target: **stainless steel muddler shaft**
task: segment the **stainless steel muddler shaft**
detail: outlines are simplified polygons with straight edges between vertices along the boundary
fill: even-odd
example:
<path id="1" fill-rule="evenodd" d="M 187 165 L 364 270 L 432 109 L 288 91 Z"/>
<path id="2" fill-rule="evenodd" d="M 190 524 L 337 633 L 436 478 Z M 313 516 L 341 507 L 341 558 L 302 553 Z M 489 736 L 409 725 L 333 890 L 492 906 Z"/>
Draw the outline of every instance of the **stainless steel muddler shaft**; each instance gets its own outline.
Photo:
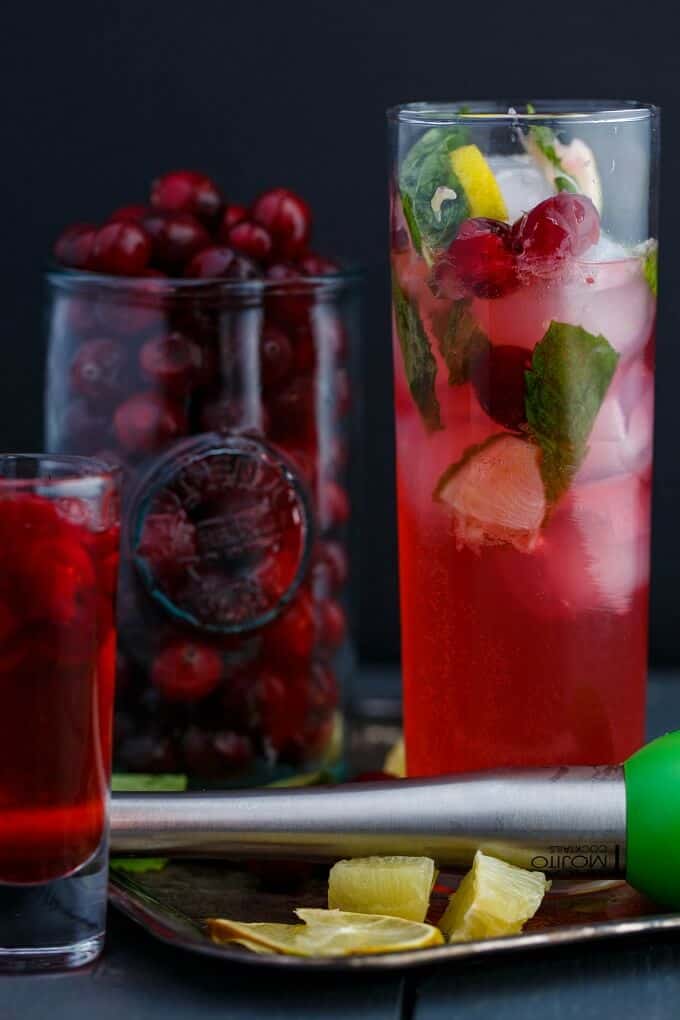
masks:
<path id="1" fill-rule="evenodd" d="M 541 870 L 553 877 L 625 875 L 626 796 L 623 767 L 595 767 L 559 767 L 528 771 L 505 771 L 426 780 L 412 780 L 329 787 L 202 793 L 113 794 L 111 814 L 111 851 L 116 854 L 225 858 L 299 858 L 325 860 L 374 854 L 428 855 L 441 866 L 466 868 L 479 847 L 519 865 Z"/>

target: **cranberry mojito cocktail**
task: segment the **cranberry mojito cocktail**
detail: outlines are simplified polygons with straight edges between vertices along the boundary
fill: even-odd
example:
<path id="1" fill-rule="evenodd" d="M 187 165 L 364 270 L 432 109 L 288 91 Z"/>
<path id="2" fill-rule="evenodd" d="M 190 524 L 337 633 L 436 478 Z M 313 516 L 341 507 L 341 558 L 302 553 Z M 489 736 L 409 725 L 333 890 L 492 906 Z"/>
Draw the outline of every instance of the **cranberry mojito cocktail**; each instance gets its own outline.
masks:
<path id="1" fill-rule="evenodd" d="M 394 112 L 399 150 L 391 205 L 399 534 L 406 746 L 409 775 L 509 766 L 623 761 L 643 740 L 646 663 L 657 251 L 649 211 L 657 111 L 632 105 L 568 116 L 551 105 L 546 114 L 457 111 L 451 107 L 406 107 Z"/>

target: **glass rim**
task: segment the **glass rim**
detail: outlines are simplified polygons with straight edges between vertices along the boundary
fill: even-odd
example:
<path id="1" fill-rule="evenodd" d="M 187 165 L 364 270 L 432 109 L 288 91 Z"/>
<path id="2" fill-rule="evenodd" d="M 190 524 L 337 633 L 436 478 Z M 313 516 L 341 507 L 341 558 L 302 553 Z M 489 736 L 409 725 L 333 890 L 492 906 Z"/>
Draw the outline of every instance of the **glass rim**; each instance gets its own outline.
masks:
<path id="1" fill-rule="evenodd" d="M 486 100 L 434 101 L 430 102 L 418 101 L 395 105 L 387 109 L 387 118 L 389 122 L 425 126 L 436 126 L 448 123 L 535 123 L 623 123 L 657 119 L 660 114 L 660 106 L 636 100 L 606 99 L 543 99 L 515 101 Z M 527 104 L 534 107 L 533 112 L 519 112 L 523 107 L 526 111 Z"/>
<path id="2" fill-rule="evenodd" d="M 89 483 L 96 479 L 102 482 L 110 481 L 117 484 L 122 476 L 122 467 L 111 464 L 99 458 L 70 454 L 52 454 L 45 452 L 0 452 L 0 493 L 5 489 L 24 488 L 28 489 L 36 487 L 45 488 L 82 483 Z M 6 476 L 1 473 L 3 464 L 10 461 L 25 461 L 50 462 L 65 469 L 63 474 L 56 474 L 52 477 L 39 475 L 18 477 Z"/>
<path id="3" fill-rule="evenodd" d="M 204 291 L 235 296 L 253 296 L 282 291 L 290 292 L 294 290 L 335 293 L 352 284 L 362 282 L 366 274 L 365 268 L 360 264 L 342 260 L 339 271 L 323 275 L 306 275 L 289 281 L 260 278 L 249 280 L 232 280 L 218 277 L 196 278 L 169 276 L 165 277 L 121 276 L 64 267 L 52 261 L 48 264 L 44 275 L 51 285 L 65 289 L 98 288 L 115 292 L 124 292 L 136 287 L 148 287 L 151 295 L 155 292 L 160 296 L 173 293 L 195 294 Z"/>

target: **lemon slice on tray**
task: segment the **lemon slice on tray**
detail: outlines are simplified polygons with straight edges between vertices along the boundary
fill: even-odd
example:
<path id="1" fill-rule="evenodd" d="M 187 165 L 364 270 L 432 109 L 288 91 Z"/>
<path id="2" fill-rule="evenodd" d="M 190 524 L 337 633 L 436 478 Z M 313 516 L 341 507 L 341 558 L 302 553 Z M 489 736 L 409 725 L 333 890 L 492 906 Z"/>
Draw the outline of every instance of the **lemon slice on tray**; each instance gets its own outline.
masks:
<path id="1" fill-rule="evenodd" d="M 427 857 L 393 856 L 379 856 L 338 861 L 333 867 L 329 874 L 328 907 L 365 914 L 388 915 L 392 917 L 423 923 L 428 910 L 430 895 L 436 876 L 435 862 Z"/>
<path id="2" fill-rule="evenodd" d="M 212 940 L 221 944 L 234 942 L 256 952 L 266 952 L 305 957 L 340 957 L 363 954 L 371 955 L 420 949 L 443 944 L 444 940 L 441 932 L 432 925 L 385 916 L 330 910 L 302 908 L 295 911 L 303 924 L 290 924 L 244 923 L 222 919 L 211 919 L 206 922 Z"/>
<path id="3" fill-rule="evenodd" d="M 406 778 L 406 764 L 404 739 L 402 735 L 389 750 L 384 758 L 383 770 L 387 773 L 397 778 Z"/>
<path id="4" fill-rule="evenodd" d="M 450 897 L 449 904 L 439 923 L 440 928 L 451 942 L 462 942 L 521 933 L 524 924 L 536 913 L 551 884 L 541 872 L 532 872 L 509 864 L 478 851 L 475 856 L 473 866 L 463 879 L 455 893 Z"/>

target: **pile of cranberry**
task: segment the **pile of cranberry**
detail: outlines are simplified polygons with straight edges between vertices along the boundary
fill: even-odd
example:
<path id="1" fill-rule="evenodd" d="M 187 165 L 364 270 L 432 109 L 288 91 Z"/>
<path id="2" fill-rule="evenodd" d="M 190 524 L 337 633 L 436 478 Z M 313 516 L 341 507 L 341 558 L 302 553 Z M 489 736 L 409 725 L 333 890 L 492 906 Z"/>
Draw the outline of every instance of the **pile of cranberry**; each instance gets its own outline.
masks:
<path id="1" fill-rule="evenodd" d="M 178 442 L 212 432 L 263 438 L 301 480 L 310 508 L 312 545 L 304 554 L 306 574 L 281 609 L 261 628 L 245 627 L 241 635 L 230 618 L 220 634 L 224 599 L 220 597 L 221 578 L 202 559 L 195 512 L 176 503 L 159 509 L 159 493 L 147 502 L 147 519 L 134 528 L 136 548 L 123 551 L 120 598 L 116 765 L 134 771 L 185 771 L 201 780 L 263 778 L 320 761 L 331 739 L 339 695 L 333 660 L 345 637 L 345 611 L 340 597 L 348 575 L 342 531 L 350 509 L 342 479 L 347 452 L 342 430 L 350 399 L 345 359 L 348 346 L 341 304 L 317 291 L 339 277 L 337 264 L 310 251 L 311 212 L 304 200 L 282 187 L 262 193 L 249 208 L 226 202 L 214 180 L 194 171 L 175 171 L 155 180 L 147 204 L 117 209 L 101 227 L 85 223 L 67 227 L 54 246 L 54 255 L 63 266 L 79 272 L 65 275 L 52 312 L 48 420 L 50 449 L 103 456 L 123 466 L 128 497 L 159 457 L 170 455 Z M 142 559 L 181 607 L 180 615 L 163 614 L 136 567 Z M 303 540 L 289 529 L 281 563 L 267 561 L 267 576 L 283 590 L 295 571 L 282 563 Z M 205 520 L 199 537 L 213 546 L 220 528 L 213 528 L 208 541 Z M 238 561 L 242 572 L 251 561 L 245 554 Z"/>

